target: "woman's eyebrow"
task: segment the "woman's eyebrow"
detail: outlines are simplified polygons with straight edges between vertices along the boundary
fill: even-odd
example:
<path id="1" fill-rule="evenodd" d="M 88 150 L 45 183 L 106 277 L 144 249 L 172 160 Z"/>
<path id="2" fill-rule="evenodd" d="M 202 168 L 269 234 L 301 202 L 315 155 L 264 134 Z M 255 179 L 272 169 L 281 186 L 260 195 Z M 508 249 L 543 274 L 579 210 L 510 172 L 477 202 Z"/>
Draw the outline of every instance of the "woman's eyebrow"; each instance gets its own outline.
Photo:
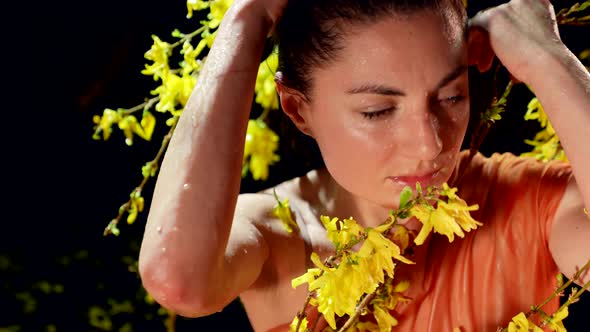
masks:
<path id="1" fill-rule="evenodd" d="M 384 85 L 376 84 L 363 84 L 361 86 L 347 90 L 346 93 L 349 94 L 361 94 L 365 93 L 370 94 L 375 94 L 391 96 L 405 96 L 405 93 L 395 88 L 389 87 Z"/>
<path id="2" fill-rule="evenodd" d="M 396 88 L 390 87 L 385 85 L 368 83 L 355 88 L 350 89 L 345 92 L 348 94 L 374 94 L 390 96 L 407 96 L 404 92 Z M 456 68 L 444 77 L 436 86 L 435 90 L 438 90 L 442 88 L 459 77 L 467 71 L 468 67 L 462 63 Z"/>
<path id="3" fill-rule="evenodd" d="M 435 90 L 439 90 L 462 75 L 468 70 L 468 66 L 464 64 L 461 64 L 451 72 L 444 77 L 436 86 Z"/>

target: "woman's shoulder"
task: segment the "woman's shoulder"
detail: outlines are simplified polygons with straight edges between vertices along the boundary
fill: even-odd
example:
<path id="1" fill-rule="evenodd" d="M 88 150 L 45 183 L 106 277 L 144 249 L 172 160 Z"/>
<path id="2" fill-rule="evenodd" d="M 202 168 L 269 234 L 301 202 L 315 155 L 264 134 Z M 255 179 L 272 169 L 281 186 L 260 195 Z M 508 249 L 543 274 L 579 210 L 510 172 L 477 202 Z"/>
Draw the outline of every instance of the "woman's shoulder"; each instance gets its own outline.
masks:
<path id="1" fill-rule="evenodd" d="M 286 180 L 276 185 L 257 192 L 240 194 L 236 206 L 236 215 L 244 216 L 258 226 L 266 229 L 279 236 L 292 238 L 296 237 L 313 246 L 322 244 L 321 238 L 326 236 L 317 237 L 317 233 L 322 231 L 323 227 L 319 221 L 316 209 L 319 202 L 319 195 L 325 183 L 326 177 L 325 171 L 321 169 L 313 169 L 303 175 Z M 279 206 L 287 207 L 296 226 L 295 231 L 288 231 L 283 220 L 275 213 Z"/>
<path id="2" fill-rule="evenodd" d="M 567 162 L 559 160 L 545 161 L 538 160 L 529 156 L 520 156 L 510 152 L 496 152 L 486 155 L 479 151 L 470 156 L 470 151 L 466 150 L 461 152 L 456 170 L 457 174 L 464 174 L 466 178 L 478 179 L 478 182 L 486 181 L 516 183 L 525 183 L 529 181 L 538 181 L 544 178 L 553 179 L 557 179 L 569 176 L 571 172 L 571 167 Z"/>

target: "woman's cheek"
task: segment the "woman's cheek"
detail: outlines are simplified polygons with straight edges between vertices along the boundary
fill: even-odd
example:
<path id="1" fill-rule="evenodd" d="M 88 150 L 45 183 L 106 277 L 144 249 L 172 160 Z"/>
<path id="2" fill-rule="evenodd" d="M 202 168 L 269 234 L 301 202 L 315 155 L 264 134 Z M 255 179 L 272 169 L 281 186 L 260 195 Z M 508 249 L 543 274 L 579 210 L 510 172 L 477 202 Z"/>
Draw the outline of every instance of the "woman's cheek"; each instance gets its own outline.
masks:
<path id="1" fill-rule="evenodd" d="M 458 145 L 460 146 L 464 138 L 466 130 L 468 125 L 469 119 L 469 109 L 468 104 L 464 104 L 466 105 L 458 109 L 453 109 L 448 111 L 448 115 L 443 119 L 440 119 L 441 123 L 441 129 L 447 138 L 453 146 Z"/>

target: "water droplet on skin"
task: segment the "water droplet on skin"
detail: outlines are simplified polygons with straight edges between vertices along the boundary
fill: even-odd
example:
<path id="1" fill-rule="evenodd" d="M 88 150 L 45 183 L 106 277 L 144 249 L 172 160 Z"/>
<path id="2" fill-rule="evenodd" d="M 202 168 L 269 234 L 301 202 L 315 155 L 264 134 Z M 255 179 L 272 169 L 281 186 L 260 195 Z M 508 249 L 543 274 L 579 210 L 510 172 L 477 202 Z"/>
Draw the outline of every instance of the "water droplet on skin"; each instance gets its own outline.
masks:
<path id="1" fill-rule="evenodd" d="M 183 189 L 186 190 L 190 189 L 191 186 L 189 186 L 191 185 L 187 183 L 183 185 Z"/>
<path id="2" fill-rule="evenodd" d="M 247 254 L 247 249 L 243 249 L 244 254 Z"/>
<path id="3" fill-rule="evenodd" d="M 191 125 L 194 127 L 192 128 L 196 128 L 198 125 L 197 120 L 195 114 L 192 114 L 191 117 Z"/>
<path id="4" fill-rule="evenodd" d="M 164 247 L 160 250 L 162 250 L 162 252 L 166 252 L 166 248 Z"/>
<path id="5" fill-rule="evenodd" d="M 158 226 L 157 229 L 158 234 L 161 234 L 162 230 L 162 226 Z"/>

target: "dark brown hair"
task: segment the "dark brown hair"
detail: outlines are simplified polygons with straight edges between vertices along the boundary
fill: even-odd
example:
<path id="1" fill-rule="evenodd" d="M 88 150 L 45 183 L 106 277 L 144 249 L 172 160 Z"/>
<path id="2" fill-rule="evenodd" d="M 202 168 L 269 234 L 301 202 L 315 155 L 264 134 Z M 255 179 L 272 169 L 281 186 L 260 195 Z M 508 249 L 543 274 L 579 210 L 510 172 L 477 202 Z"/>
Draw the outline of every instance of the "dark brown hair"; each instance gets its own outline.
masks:
<path id="1" fill-rule="evenodd" d="M 367 24 L 387 15 L 409 15 L 424 10 L 431 10 L 440 14 L 450 5 L 460 16 L 462 22 L 466 23 L 467 15 L 462 0 L 290 0 L 284 13 L 275 30 L 274 39 L 278 46 L 279 58 L 278 70 L 281 74 L 280 78 L 281 84 L 294 88 L 309 97 L 308 93 L 311 85 L 310 73 L 312 69 L 317 68 L 337 58 L 338 50 L 343 47 L 342 43 L 346 28 Z"/>

